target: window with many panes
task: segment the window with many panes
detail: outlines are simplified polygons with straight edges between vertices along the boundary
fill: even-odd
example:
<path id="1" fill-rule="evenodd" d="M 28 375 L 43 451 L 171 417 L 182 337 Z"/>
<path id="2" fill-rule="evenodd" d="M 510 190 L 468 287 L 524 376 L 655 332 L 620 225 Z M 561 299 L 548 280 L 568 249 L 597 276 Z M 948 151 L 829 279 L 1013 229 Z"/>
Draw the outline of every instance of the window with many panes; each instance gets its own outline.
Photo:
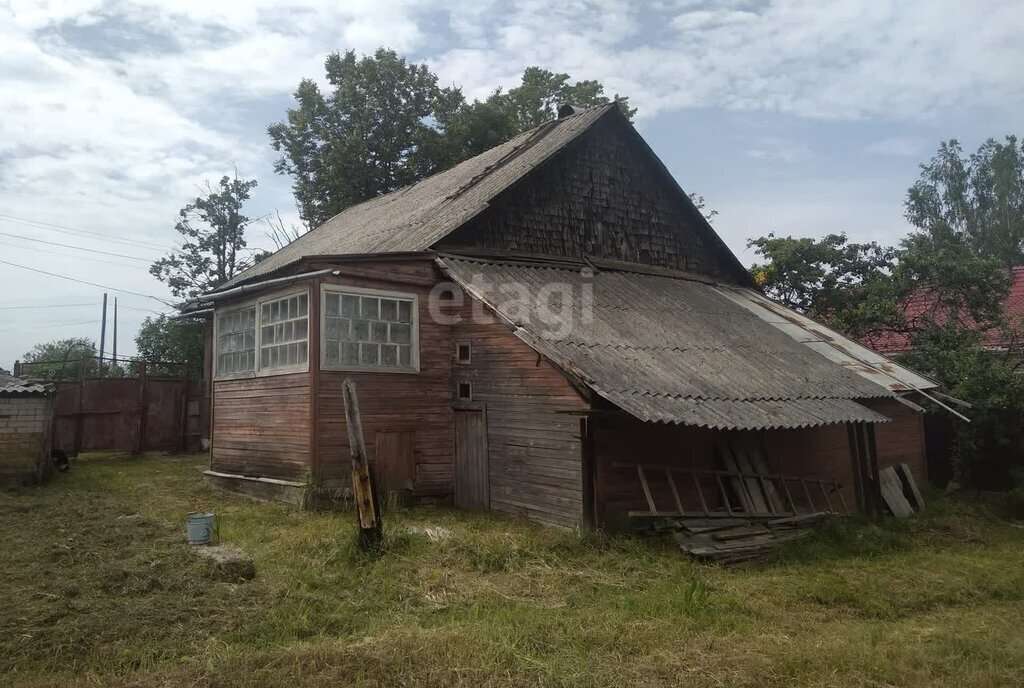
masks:
<path id="1" fill-rule="evenodd" d="M 299 294 L 260 303 L 260 370 L 298 366 L 306 364 L 308 359 L 308 294 Z"/>
<path id="2" fill-rule="evenodd" d="M 217 375 L 232 374 L 253 371 L 255 367 L 256 310 L 254 304 L 218 314 L 217 321 Z"/>
<path id="3" fill-rule="evenodd" d="M 278 371 L 291 371 L 308 366 L 309 310 L 309 293 L 299 293 L 286 296 L 260 299 L 253 304 L 218 312 L 216 318 L 216 376 L 240 376 Z"/>
<path id="4" fill-rule="evenodd" d="M 418 370 L 418 350 L 415 300 L 413 296 L 363 292 L 359 293 L 327 289 L 324 295 L 323 361 L 326 367 L 343 368 L 364 368 L 403 371 Z"/>

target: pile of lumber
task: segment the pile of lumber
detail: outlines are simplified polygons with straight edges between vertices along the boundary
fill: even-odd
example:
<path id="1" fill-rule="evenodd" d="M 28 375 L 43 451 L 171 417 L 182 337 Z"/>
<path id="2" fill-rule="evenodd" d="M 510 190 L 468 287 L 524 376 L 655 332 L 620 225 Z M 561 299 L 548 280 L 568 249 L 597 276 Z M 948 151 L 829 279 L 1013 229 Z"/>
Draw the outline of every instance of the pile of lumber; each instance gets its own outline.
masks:
<path id="1" fill-rule="evenodd" d="M 772 557 L 784 542 L 806 535 L 814 524 L 826 517 L 824 511 L 768 520 L 736 518 L 704 518 L 666 519 L 655 525 L 655 531 L 671 532 L 682 552 L 700 560 L 726 564 L 731 564 Z"/>

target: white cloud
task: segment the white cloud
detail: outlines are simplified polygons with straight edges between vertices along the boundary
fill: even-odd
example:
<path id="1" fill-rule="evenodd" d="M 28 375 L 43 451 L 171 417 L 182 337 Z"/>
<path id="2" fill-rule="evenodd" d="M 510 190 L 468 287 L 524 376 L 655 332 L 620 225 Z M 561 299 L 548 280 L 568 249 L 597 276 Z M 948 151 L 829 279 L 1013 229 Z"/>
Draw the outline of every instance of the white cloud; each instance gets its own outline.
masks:
<path id="1" fill-rule="evenodd" d="M 779 161 L 787 163 L 795 163 L 813 158 L 814 154 L 810 147 L 805 143 L 777 137 L 760 137 L 747 152 L 748 156 L 756 159 L 770 161 Z"/>
<path id="2" fill-rule="evenodd" d="M 876 155 L 899 157 L 919 157 L 927 151 L 928 145 L 922 138 L 908 136 L 892 136 L 875 141 L 865 147 L 865 152 Z"/>
<path id="3" fill-rule="evenodd" d="M 261 179 L 258 213 L 277 207 L 291 214 L 285 183 L 273 178 L 264 126 L 278 116 L 301 77 L 323 78 L 322 62 L 329 52 L 345 48 L 367 53 L 383 43 L 432 66 L 444 82 L 463 85 L 468 95 L 481 98 L 497 85 L 513 86 L 525 66 L 536 65 L 603 82 L 609 92 L 628 94 L 643 117 L 690 107 L 729 109 L 838 120 L 877 119 L 907 124 L 974 109 L 1020 111 L 1024 104 L 1024 42 L 1019 40 L 1024 8 L 1017 0 L 982 0 L 971 4 L 949 0 L 768 0 L 621 2 L 614 0 L 440 0 L 345 0 L 0 0 L 0 103 L 0 212 L 121 235 L 165 240 L 177 209 L 192 196 L 199 181 L 238 168 Z M 79 293 L 82 287 L 0 266 L 0 294 L 14 302 Z M 73 276 L 149 293 L 165 292 L 142 271 L 118 271 L 54 254 L 53 265 Z M 747 144 L 749 154 L 764 160 L 797 163 L 813 155 L 808 147 L 782 138 Z M 35 335 L 0 336 L 0 364 L 25 350 Z M 868 146 L 871 154 L 912 155 L 912 141 L 892 138 Z M 3 255 L 40 266 L 39 255 L 5 245 Z"/>

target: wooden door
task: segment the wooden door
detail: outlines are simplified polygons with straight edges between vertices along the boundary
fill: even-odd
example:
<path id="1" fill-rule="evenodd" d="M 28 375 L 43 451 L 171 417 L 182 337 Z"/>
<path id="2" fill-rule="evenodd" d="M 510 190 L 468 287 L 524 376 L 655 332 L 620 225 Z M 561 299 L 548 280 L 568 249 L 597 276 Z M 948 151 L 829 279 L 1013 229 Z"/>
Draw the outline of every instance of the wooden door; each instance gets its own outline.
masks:
<path id="1" fill-rule="evenodd" d="M 489 509 L 487 440 L 485 414 L 483 410 L 455 410 L 455 505 L 460 508 L 475 510 L 485 510 Z"/>
<path id="2" fill-rule="evenodd" d="M 414 431 L 378 431 L 375 436 L 375 461 L 376 473 L 381 489 L 385 492 L 394 492 L 411 491 L 414 485 L 415 469 L 414 453 L 415 435 Z"/>

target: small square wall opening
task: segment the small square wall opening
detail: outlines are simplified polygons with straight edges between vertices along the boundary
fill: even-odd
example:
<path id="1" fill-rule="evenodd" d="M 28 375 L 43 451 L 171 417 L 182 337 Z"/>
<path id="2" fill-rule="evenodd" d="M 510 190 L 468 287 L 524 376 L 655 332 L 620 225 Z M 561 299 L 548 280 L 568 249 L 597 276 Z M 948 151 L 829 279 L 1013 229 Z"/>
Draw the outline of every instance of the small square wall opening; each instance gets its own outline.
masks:
<path id="1" fill-rule="evenodd" d="M 461 341 L 456 343 L 456 361 L 460 364 L 467 364 L 471 363 L 472 350 L 470 342 L 466 341 Z"/>
<path id="2" fill-rule="evenodd" d="M 472 400 L 472 386 L 470 382 L 459 382 L 457 392 L 459 400 L 470 401 Z"/>

